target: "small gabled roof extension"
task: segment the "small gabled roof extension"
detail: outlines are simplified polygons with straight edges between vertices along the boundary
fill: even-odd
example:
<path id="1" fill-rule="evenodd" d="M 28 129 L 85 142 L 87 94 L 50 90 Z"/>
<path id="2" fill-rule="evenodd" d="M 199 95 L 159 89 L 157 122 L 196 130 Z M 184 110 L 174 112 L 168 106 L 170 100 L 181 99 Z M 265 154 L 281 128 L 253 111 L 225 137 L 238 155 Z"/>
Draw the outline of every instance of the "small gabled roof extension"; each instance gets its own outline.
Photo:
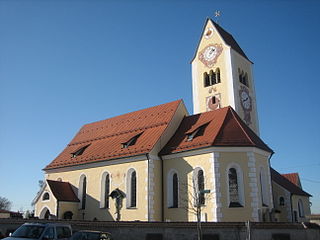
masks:
<path id="1" fill-rule="evenodd" d="M 79 165 L 95 162 L 127 157 L 149 153 L 162 135 L 165 130 L 172 119 L 177 110 L 179 105 L 183 104 L 181 99 L 172 102 L 145 109 L 129 113 L 104 120 L 84 125 L 72 140 L 60 154 L 50 164 L 46 166 L 44 170 L 59 168 L 63 167 Z M 128 144 L 128 147 L 123 147 L 124 144 L 139 134 L 134 144 Z"/>
<path id="2" fill-rule="evenodd" d="M 289 173 L 285 174 L 280 174 L 289 180 L 291 182 L 297 186 L 301 188 L 302 188 L 300 180 L 299 175 L 298 173 Z"/>
<path id="3" fill-rule="evenodd" d="M 162 155 L 192 150 L 201 148 L 214 146 L 231 147 L 257 147 L 270 153 L 274 152 L 245 124 L 231 107 L 226 107 L 214 111 L 206 112 L 195 115 L 185 117 L 176 132 L 165 147 L 164 147 L 160 153 Z M 192 140 L 188 140 L 188 134 L 192 133 L 198 128 L 207 124 L 208 124 L 203 130 L 203 132 L 193 137 Z"/>
<path id="4" fill-rule="evenodd" d="M 278 172 L 272 168 L 270 168 L 271 172 L 271 179 L 276 183 L 286 189 L 291 193 L 297 195 L 299 195 L 311 197 L 313 196 L 304 191 L 299 187 L 290 181 L 285 177 L 283 176 Z"/>
<path id="5" fill-rule="evenodd" d="M 79 202 L 79 200 L 75 194 L 70 183 L 69 182 L 55 181 L 51 180 L 47 180 L 47 182 L 54 196 L 58 201 L 75 202 Z"/>

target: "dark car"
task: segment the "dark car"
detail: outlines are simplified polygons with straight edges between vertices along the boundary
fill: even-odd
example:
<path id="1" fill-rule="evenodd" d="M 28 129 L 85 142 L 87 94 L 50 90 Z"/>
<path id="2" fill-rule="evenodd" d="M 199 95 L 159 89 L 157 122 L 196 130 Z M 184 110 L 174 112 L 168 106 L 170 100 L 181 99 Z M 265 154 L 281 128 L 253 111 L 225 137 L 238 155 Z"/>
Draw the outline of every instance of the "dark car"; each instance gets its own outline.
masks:
<path id="1" fill-rule="evenodd" d="M 105 232 L 95 231 L 83 230 L 81 231 L 75 232 L 72 236 L 70 240 L 111 240 L 113 239 L 111 233 Z"/>
<path id="2" fill-rule="evenodd" d="M 68 224 L 50 223 L 26 223 L 22 225 L 9 237 L 4 239 L 5 240 L 24 240 L 28 239 L 41 240 L 67 240 L 71 237 L 72 233 L 72 230 L 70 225 Z"/>

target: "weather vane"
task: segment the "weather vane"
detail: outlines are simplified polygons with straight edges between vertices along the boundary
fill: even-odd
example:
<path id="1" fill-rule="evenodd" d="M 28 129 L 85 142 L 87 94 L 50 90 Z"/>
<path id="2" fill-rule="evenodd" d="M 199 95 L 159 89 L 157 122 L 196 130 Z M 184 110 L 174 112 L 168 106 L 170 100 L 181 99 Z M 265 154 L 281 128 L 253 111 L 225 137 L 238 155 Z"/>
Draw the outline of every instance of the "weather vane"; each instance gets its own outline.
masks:
<path id="1" fill-rule="evenodd" d="M 218 24 L 218 20 L 221 15 L 221 12 L 218 10 L 217 9 L 214 13 L 215 19 Z"/>

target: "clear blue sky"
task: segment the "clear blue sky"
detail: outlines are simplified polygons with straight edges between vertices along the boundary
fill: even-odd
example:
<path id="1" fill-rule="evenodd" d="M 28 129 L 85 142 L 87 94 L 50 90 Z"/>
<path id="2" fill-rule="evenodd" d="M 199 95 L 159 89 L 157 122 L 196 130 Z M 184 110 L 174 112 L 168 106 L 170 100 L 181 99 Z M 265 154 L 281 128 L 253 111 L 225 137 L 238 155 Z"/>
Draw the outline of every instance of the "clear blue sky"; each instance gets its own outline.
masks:
<path id="1" fill-rule="evenodd" d="M 37 0 L 0 0 L 0 191 L 0 195 L 13 201 L 13 210 L 31 209 L 30 203 L 38 191 L 38 180 L 45 178 L 42 169 L 59 154 L 83 124 L 182 98 L 192 113 L 191 72 L 190 61 L 194 53 L 206 17 L 212 17 L 215 10 L 221 10 L 220 24 L 234 36 L 249 58 L 255 63 L 254 67 L 261 137 L 276 152 L 271 160 L 272 166 L 282 173 L 299 171 L 303 186 L 312 196 L 312 211 L 320 214 L 320 114 L 319 99 L 320 79 L 319 75 L 320 31 L 320 1 L 278 1 L 215 1 L 211 0 L 151 1 L 115 1 L 93 0 L 87 1 Z"/>

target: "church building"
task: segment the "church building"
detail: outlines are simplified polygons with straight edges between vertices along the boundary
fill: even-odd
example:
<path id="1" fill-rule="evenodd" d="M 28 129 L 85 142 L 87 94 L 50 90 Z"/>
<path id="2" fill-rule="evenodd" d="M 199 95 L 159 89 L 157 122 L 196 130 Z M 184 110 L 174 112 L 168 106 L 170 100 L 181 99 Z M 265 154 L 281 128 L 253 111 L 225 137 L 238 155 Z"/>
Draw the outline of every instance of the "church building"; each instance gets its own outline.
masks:
<path id="1" fill-rule="evenodd" d="M 192 61 L 192 82 L 194 115 L 189 114 L 182 99 L 175 101 L 125 114 L 104 120 L 84 125 L 60 154 L 44 168 L 45 176 L 45 183 L 34 199 L 35 215 L 41 218 L 112 221 L 197 221 L 195 210 L 201 208 L 201 221 L 225 222 L 249 221 L 306 221 L 306 216 L 310 214 L 309 194 L 302 190 L 298 175 L 282 175 L 270 167 L 270 161 L 273 151 L 259 136 L 259 126 L 252 68 L 253 64 L 231 35 L 211 19 L 207 19 Z"/>

